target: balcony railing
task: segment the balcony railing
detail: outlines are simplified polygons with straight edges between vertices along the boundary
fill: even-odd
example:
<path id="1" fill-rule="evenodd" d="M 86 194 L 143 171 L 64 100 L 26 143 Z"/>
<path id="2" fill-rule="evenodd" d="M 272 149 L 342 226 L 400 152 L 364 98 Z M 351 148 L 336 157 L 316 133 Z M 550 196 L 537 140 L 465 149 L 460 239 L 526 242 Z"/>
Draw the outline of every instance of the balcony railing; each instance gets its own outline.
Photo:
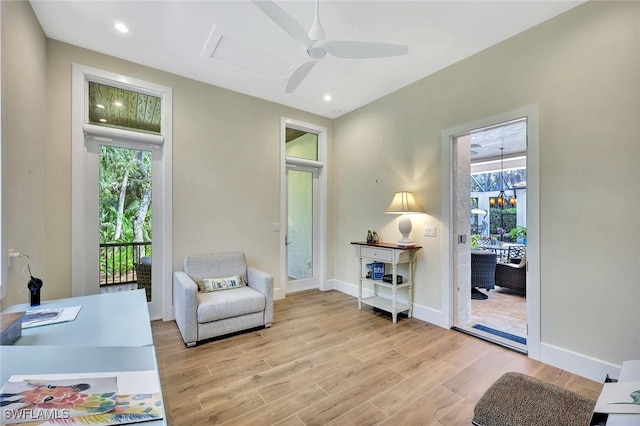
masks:
<path id="1" fill-rule="evenodd" d="M 151 242 L 136 242 L 134 243 L 106 243 L 100 244 L 100 286 L 104 286 L 135 283 L 138 281 L 136 274 L 136 270 L 135 265 L 139 263 L 141 258 L 146 256 L 151 257 Z"/>

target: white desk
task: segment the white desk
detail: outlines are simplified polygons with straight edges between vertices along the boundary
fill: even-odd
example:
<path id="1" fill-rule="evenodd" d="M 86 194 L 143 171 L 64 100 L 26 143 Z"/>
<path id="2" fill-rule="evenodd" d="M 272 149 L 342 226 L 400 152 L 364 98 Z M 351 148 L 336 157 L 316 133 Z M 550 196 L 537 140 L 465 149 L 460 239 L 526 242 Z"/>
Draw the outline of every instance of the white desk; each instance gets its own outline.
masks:
<path id="1" fill-rule="evenodd" d="M 68 298 L 41 302 L 39 307 L 32 307 L 28 304 L 14 305 L 6 309 L 4 313 L 49 308 L 69 307 L 81 305 L 82 307 L 76 319 L 73 321 L 30 328 L 22 330 L 22 337 L 13 345 L 24 346 L 152 346 L 153 342 L 145 290 L 137 290 Z"/>
<path id="2" fill-rule="evenodd" d="M 29 375 L 110 372 L 144 371 L 151 370 L 158 371 L 154 347 L 105 347 L 43 346 L 0 346 L 0 383 L 4 383 L 13 375 Z M 151 422 L 144 422 L 144 425 L 157 426 L 166 425 L 166 406 L 165 408 L 165 419 Z M 157 377 L 157 388 L 161 390 L 159 377 Z"/>

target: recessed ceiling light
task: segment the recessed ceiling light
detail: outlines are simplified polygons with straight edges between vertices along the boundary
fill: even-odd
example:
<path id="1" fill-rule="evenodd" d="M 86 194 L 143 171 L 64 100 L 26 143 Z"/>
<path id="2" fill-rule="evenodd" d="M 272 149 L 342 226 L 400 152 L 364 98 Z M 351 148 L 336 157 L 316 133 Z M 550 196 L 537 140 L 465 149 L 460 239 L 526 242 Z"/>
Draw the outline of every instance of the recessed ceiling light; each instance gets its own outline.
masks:
<path id="1" fill-rule="evenodd" d="M 128 33 L 129 31 L 128 27 L 123 23 L 119 22 L 117 22 L 114 26 L 116 30 L 122 33 Z"/>
<path id="2" fill-rule="evenodd" d="M 101 104 L 96 104 L 97 109 L 98 108 L 105 109 L 105 106 Z"/>
<path id="3" fill-rule="evenodd" d="M 323 100 L 327 102 L 331 101 L 332 97 L 330 96 L 332 95 L 326 94 L 323 99 L 325 99 Z"/>
<path id="4" fill-rule="evenodd" d="M 113 101 L 113 105 L 117 107 L 121 107 L 124 105 L 120 102 L 118 101 L 115 101 L 114 103 Z"/>
<path id="5" fill-rule="evenodd" d="M 105 123 L 108 121 L 106 119 L 102 118 L 98 120 L 101 122 Z"/>

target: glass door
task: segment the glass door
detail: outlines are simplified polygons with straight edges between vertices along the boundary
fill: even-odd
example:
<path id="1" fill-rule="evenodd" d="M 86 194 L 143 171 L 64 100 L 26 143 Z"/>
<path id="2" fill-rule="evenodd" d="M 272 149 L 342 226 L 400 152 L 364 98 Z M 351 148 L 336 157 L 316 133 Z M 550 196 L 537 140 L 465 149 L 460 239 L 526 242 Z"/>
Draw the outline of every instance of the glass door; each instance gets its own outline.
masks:
<path id="1" fill-rule="evenodd" d="M 286 293 L 315 288 L 319 288 L 319 284 L 315 278 L 314 268 L 316 263 L 316 253 L 314 241 L 316 236 L 317 222 L 317 170 L 298 166 L 287 166 L 287 175 L 288 197 L 287 204 L 288 216 L 285 242 L 287 247 L 287 266 L 288 276 Z"/>

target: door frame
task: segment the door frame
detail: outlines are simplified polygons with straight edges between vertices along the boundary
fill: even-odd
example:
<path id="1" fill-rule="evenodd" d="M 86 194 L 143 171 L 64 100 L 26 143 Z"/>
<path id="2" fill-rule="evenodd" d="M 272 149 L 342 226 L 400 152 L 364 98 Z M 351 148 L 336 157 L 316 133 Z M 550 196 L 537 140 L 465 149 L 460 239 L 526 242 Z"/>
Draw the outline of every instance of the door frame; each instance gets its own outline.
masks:
<path id="1" fill-rule="evenodd" d="M 72 63 L 72 127 L 71 131 L 72 145 L 72 217 L 71 284 L 72 296 L 78 296 L 97 293 L 99 289 L 92 287 L 88 278 L 96 273 L 95 267 L 91 267 L 90 259 L 98 259 L 97 232 L 93 238 L 87 228 L 91 225 L 88 215 L 93 213 L 97 219 L 96 207 L 91 203 L 87 194 L 91 173 L 97 173 L 95 153 L 89 152 L 85 134 L 85 127 L 87 115 L 86 94 L 88 80 L 97 81 L 140 92 L 153 94 L 162 98 L 161 136 L 163 140 L 158 150 L 147 144 L 145 149 L 153 151 L 154 159 L 152 164 L 153 176 L 153 207 L 152 225 L 154 236 L 152 240 L 153 254 L 152 276 L 154 277 L 156 291 L 153 296 L 158 303 L 149 303 L 151 319 L 173 320 L 172 275 L 172 145 L 172 88 L 110 72 L 74 63 Z M 105 139 L 114 144 L 126 139 L 128 146 L 143 145 L 145 137 L 129 137 L 133 132 L 115 130 L 111 131 L 115 136 Z M 89 250 L 95 244 L 95 249 Z"/>
<path id="2" fill-rule="evenodd" d="M 288 279 L 286 236 L 288 227 L 288 182 L 287 171 L 288 163 L 286 153 L 286 127 L 316 134 L 318 135 L 318 161 L 298 159 L 297 162 L 306 164 L 318 169 L 317 192 L 318 206 L 317 231 L 314 235 L 314 260 L 318 260 L 314 268 L 314 272 L 321 291 L 327 290 L 326 275 L 327 266 L 326 255 L 327 239 L 326 235 L 327 223 L 327 172 L 326 168 L 327 136 L 327 128 L 285 117 L 281 117 L 280 122 L 280 221 L 274 228 L 279 230 L 280 258 L 280 272 L 279 283 L 274 289 L 274 299 L 285 299 Z"/>
<path id="3" fill-rule="evenodd" d="M 443 130 L 441 142 L 442 154 L 442 219 L 443 223 L 441 300 L 442 312 L 449 328 L 453 326 L 454 305 L 456 294 L 454 276 L 453 251 L 458 239 L 454 233 L 453 210 L 453 137 L 477 129 L 491 126 L 525 117 L 527 118 L 527 277 L 527 347 L 528 357 L 540 360 L 540 310 L 541 306 L 540 297 L 540 174 L 539 125 L 539 105 L 530 105 L 501 114 Z"/>

